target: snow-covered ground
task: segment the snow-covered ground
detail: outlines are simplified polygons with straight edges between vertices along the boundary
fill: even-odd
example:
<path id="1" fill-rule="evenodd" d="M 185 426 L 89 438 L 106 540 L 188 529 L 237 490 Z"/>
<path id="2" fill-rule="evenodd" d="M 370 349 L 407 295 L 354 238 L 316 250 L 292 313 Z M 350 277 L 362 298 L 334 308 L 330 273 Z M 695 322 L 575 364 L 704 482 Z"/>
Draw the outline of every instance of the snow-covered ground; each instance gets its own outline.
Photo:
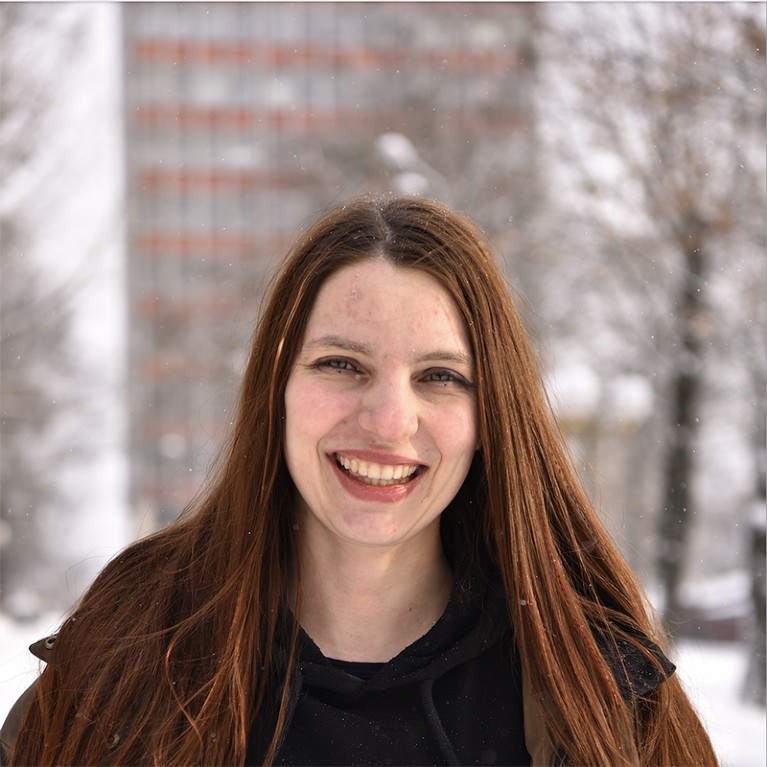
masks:
<path id="1" fill-rule="evenodd" d="M 694 642 L 687 641 L 680 644 L 674 658 L 678 671 L 688 693 L 697 707 L 707 727 L 721 761 L 722 767 L 763 767 L 767 764 L 766 725 L 765 707 L 745 704 L 740 695 L 745 677 L 748 657 L 746 646 L 738 643 Z"/>
<path id="2" fill-rule="evenodd" d="M 740 644 L 705 642 L 698 643 L 684 642 L 680 646 L 674 659 L 686 688 L 697 706 L 708 728 L 724 767 L 767 767 L 765 711 L 763 707 L 744 704 L 740 698 L 740 690 L 744 677 L 747 659 L 745 646 Z M 57 616 L 50 616 L 33 623 L 16 623 L 0 614 L 0 719 L 4 720 L 6 714 L 16 698 L 38 674 L 38 662 L 27 651 L 27 645 L 56 629 Z"/>

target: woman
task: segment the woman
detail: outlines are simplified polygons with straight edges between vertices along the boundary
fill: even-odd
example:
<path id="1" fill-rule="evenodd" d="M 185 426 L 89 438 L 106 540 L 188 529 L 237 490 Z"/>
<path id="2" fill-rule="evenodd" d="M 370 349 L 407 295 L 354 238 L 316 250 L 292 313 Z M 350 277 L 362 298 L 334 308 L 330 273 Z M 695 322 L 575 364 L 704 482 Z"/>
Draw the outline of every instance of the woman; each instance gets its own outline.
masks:
<path id="1" fill-rule="evenodd" d="M 426 199 L 359 200 L 331 211 L 304 234 L 281 270 L 255 336 L 231 439 L 216 476 L 200 499 L 171 527 L 130 547 L 108 565 L 42 655 L 50 662 L 35 685 L 15 741 L 12 764 L 297 764 L 715 765 L 711 744 L 663 653 L 635 578 L 599 524 L 575 476 L 549 412 L 530 344 L 484 236 L 464 216 Z"/>

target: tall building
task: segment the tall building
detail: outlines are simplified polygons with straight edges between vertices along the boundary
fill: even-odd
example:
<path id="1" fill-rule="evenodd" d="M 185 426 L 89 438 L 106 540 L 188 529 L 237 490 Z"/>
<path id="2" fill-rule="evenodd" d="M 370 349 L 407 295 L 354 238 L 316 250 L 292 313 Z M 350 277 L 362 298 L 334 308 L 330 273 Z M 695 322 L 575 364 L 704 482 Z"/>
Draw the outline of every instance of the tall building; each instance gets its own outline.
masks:
<path id="1" fill-rule="evenodd" d="M 123 4 L 125 125 L 127 160 L 130 351 L 131 503 L 145 530 L 174 518 L 195 493 L 229 426 L 233 395 L 266 282 L 299 226 L 328 205 L 358 193 L 395 189 L 425 192 L 464 208 L 502 241 L 510 222 L 523 220 L 535 196 L 532 90 L 536 9 L 534 4 L 488 3 L 164 3 Z"/>

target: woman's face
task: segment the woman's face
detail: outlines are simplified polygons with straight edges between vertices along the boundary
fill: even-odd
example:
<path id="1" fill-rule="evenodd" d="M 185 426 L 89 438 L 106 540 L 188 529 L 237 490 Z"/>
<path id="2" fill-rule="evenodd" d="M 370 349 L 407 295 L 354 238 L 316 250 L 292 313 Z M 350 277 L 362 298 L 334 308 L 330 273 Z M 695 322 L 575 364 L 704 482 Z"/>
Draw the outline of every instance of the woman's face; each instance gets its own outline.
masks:
<path id="1" fill-rule="evenodd" d="M 396 267 L 382 260 L 367 260 L 338 270 L 321 288 L 309 318 L 303 342 L 286 387 L 286 462 L 300 497 L 302 524 L 310 535 L 332 536 L 333 540 L 373 546 L 423 542 L 437 533 L 439 516 L 458 491 L 467 474 L 478 444 L 474 364 L 463 320 L 449 293 L 435 279 L 418 271 Z"/>

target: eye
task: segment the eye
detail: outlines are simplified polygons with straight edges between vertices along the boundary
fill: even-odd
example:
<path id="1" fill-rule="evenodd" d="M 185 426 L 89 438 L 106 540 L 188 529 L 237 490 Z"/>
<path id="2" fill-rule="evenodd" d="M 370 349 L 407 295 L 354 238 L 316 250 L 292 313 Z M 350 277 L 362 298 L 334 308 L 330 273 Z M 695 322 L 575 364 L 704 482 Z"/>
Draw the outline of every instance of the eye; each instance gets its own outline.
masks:
<path id="1" fill-rule="evenodd" d="M 471 385 L 464 377 L 452 370 L 451 369 L 433 369 L 428 371 L 422 376 L 421 380 L 427 383 L 432 383 L 443 386 L 457 385 L 468 389 Z"/>
<path id="2" fill-rule="evenodd" d="M 361 372 L 357 366 L 348 359 L 333 357 L 331 358 L 322 358 L 313 363 L 311 367 L 318 370 L 334 371 L 340 373 L 347 372 L 357 374 Z"/>

